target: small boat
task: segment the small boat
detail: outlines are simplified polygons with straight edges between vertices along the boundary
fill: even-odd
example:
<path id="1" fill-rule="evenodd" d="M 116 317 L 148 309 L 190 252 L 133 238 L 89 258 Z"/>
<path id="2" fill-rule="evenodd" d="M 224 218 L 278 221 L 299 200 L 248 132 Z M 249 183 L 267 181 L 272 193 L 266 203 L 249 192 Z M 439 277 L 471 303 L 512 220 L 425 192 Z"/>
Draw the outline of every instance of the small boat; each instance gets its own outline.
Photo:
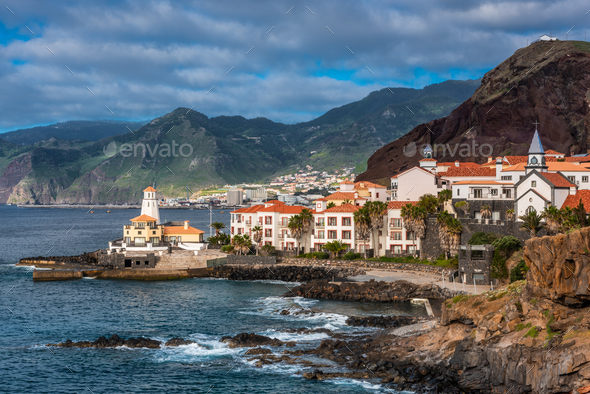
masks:
<path id="1" fill-rule="evenodd" d="M 94 212 L 95 211 L 91 211 L 89 212 L 93 214 Z"/>
<path id="2" fill-rule="evenodd" d="M 109 210 L 107 210 L 107 213 L 111 213 L 111 211 Z"/>
<path id="3" fill-rule="evenodd" d="M 223 211 L 219 212 L 222 214 L 225 212 Z"/>

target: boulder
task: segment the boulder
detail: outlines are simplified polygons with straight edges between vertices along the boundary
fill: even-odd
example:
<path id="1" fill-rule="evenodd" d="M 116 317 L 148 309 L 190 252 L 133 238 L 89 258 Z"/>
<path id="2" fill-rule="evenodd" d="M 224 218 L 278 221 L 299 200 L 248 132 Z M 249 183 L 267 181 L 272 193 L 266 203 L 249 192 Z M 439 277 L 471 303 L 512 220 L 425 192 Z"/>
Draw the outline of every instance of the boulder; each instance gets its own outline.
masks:
<path id="1" fill-rule="evenodd" d="M 173 338 L 169 340 L 165 343 L 165 346 L 174 347 L 187 345 L 194 344 L 197 342 L 190 340 L 186 340 L 182 338 L 180 338 L 176 337 L 178 338 Z"/>
<path id="2" fill-rule="evenodd" d="M 280 340 L 252 333 L 241 333 L 233 337 L 226 336 L 221 338 L 219 342 L 228 343 L 229 348 L 246 347 L 273 346 L 281 346 L 285 343 Z"/>

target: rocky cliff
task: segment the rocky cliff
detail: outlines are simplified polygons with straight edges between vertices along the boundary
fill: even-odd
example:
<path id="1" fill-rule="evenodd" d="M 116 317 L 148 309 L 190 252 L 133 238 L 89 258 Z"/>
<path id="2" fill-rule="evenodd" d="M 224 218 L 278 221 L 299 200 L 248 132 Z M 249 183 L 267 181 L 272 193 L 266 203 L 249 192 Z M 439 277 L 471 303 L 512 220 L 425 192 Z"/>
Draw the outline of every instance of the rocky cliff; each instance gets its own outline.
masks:
<path id="1" fill-rule="evenodd" d="M 418 126 L 404 136 L 392 142 L 375 152 L 368 161 L 367 171 L 358 176 L 357 180 L 377 180 L 390 177 L 416 165 L 422 157 L 417 151 L 425 144 L 439 147 L 434 154 L 438 161 L 466 161 L 485 162 L 485 156 L 516 155 L 526 154 L 535 129 L 534 122 L 539 121 L 539 132 L 544 147 L 568 154 L 586 152 L 590 147 L 590 141 L 588 132 L 590 103 L 590 43 L 574 41 L 558 42 L 538 42 L 517 51 L 509 58 L 484 75 L 481 85 L 471 97 L 447 116 Z M 494 152 L 486 148 L 479 149 L 484 144 L 490 144 Z"/>

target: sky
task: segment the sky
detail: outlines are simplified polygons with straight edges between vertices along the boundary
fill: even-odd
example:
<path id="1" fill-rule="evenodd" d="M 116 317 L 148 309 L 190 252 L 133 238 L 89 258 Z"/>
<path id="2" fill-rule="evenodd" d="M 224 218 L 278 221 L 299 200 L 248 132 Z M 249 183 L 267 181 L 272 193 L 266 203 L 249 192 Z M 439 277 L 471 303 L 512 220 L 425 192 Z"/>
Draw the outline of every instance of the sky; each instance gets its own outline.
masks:
<path id="1" fill-rule="evenodd" d="M 163 1 L 63 0 L 56 2 L 25 0 L 4 0 L 0 12 L 0 132 L 70 120 L 94 120 L 103 119 L 148 120 L 168 113 L 179 107 L 192 108 L 208 116 L 241 115 L 248 118 L 263 117 L 286 123 L 308 121 L 335 107 L 359 100 L 375 90 L 398 86 L 418 88 L 449 79 L 477 79 L 532 40 L 545 33 L 564 39 L 569 29 L 568 40 L 583 40 L 590 21 L 590 3 L 581 0 L 519 1 L 440 0 L 436 1 L 404 0 L 330 0 L 301 2 L 292 0 Z"/>

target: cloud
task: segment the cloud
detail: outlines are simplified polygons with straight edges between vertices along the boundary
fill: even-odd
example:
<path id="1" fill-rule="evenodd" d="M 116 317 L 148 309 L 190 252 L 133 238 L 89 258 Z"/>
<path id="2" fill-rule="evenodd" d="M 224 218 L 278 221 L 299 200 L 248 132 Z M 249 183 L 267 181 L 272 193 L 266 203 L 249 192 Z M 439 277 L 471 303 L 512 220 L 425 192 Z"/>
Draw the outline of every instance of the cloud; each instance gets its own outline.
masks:
<path id="1" fill-rule="evenodd" d="M 363 98 L 371 91 L 390 86 L 420 87 L 449 78 L 477 78 L 544 32 L 563 38 L 572 25 L 569 39 L 583 39 L 586 4 L 579 0 L 510 2 L 450 0 L 434 1 L 326 1 L 319 3 L 288 2 L 260 0 L 255 3 L 232 0 L 221 2 L 199 0 L 184 2 L 131 0 L 127 1 L 65 0 L 57 4 L 22 0 L 0 14 L 0 87 L 0 131 L 73 119 L 150 119 L 180 107 L 190 107 L 209 116 L 223 115 L 264 116 L 276 121 L 292 123 L 310 120 L 332 108 Z"/>

